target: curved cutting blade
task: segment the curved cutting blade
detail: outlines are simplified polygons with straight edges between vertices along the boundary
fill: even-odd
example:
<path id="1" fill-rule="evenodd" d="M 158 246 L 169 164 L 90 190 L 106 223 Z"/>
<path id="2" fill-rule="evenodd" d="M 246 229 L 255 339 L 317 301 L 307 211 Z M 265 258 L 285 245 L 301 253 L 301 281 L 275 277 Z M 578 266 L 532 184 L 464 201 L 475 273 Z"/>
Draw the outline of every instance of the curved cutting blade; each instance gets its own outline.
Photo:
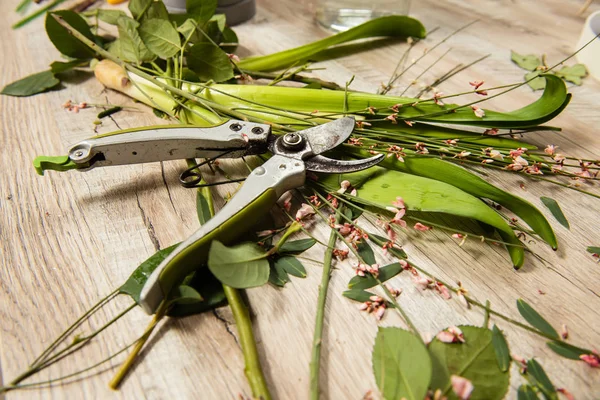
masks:
<path id="1" fill-rule="evenodd" d="M 353 117 L 344 117 L 328 123 L 304 130 L 299 132 L 304 136 L 309 143 L 313 154 L 316 156 L 334 148 L 346 141 L 350 137 L 355 125 L 355 121 Z"/>
<path id="2" fill-rule="evenodd" d="M 362 170 L 378 164 L 386 156 L 383 154 L 379 154 L 368 159 L 350 160 L 351 161 L 333 159 L 323 156 L 315 156 L 305 161 L 306 169 L 313 172 L 336 173 L 348 173 Z"/>

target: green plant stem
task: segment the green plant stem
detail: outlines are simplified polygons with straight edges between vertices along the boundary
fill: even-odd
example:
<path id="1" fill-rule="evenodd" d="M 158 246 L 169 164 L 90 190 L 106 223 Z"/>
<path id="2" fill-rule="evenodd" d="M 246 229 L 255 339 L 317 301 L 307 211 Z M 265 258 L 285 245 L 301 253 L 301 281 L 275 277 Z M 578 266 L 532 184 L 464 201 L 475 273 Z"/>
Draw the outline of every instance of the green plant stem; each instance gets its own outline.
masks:
<path id="1" fill-rule="evenodd" d="M 245 365 L 244 371 L 252 392 L 253 397 L 264 400 L 270 400 L 271 396 L 262 370 L 254 336 L 249 312 L 241 296 L 240 291 L 223 284 L 223 288 L 233 314 L 238 332 L 240 343 L 244 357 Z"/>
<path id="2" fill-rule="evenodd" d="M 296 221 L 293 221 L 288 227 L 282 236 L 277 242 L 273 248 L 267 252 L 267 256 L 273 255 L 273 254 L 277 253 L 283 244 L 288 240 L 290 236 L 297 232 L 301 230 L 302 227 L 300 223 Z"/>
<path id="3" fill-rule="evenodd" d="M 328 246 L 325 252 L 323 264 L 323 268 L 321 281 L 317 303 L 316 319 L 314 333 L 313 337 L 312 354 L 310 365 L 310 398 L 313 400 L 319 400 L 319 381 L 321 353 L 323 326 L 327 293 L 329 285 L 332 266 L 334 245 L 337 239 L 336 230 L 332 229 L 329 239 Z M 341 220 L 341 212 L 339 208 L 336 213 L 336 224 Z"/>
<path id="4" fill-rule="evenodd" d="M 53 2 L 42 8 L 25 17 L 17 22 L 12 26 L 12 29 L 16 29 L 21 27 L 25 25 L 34 19 L 44 14 L 48 11 L 56 7 L 66 0 L 54 0 Z"/>
<path id="5" fill-rule="evenodd" d="M 318 78 L 309 77 L 295 73 L 286 75 L 283 80 L 305 83 L 305 84 L 316 83 L 320 85 L 321 87 L 333 90 L 343 90 L 345 89 L 334 82 L 325 81 Z M 269 73 L 257 71 L 242 70 L 241 72 L 245 73 L 255 79 L 267 79 L 274 80 L 277 78 L 278 74 Z"/>
<path id="6" fill-rule="evenodd" d="M 486 300 L 484 312 L 484 316 L 483 327 L 487 329 L 489 326 L 489 320 L 490 312 L 489 314 L 490 305 L 490 301 L 488 300 Z"/>

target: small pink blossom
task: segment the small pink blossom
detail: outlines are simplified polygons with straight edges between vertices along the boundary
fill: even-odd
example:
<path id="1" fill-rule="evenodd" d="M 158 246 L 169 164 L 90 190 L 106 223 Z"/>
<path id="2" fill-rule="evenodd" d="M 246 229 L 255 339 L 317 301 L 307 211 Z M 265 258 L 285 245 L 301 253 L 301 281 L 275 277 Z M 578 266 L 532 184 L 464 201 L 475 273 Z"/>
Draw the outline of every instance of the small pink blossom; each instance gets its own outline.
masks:
<path id="1" fill-rule="evenodd" d="M 379 264 L 374 264 L 368 267 L 367 266 L 367 271 L 372 275 L 377 278 L 379 275 Z"/>
<path id="2" fill-rule="evenodd" d="M 481 118 L 483 118 L 485 115 L 485 111 L 479 107 L 475 105 L 472 105 L 471 107 L 476 117 Z"/>
<path id="3" fill-rule="evenodd" d="M 369 114 L 373 115 L 377 113 L 378 109 L 372 106 L 368 106 L 370 107 L 367 107 L 367 112 L 368 110 Z"/>
<path id="4" fill-rule="evenodd" d="M 451 383 L 453 391 L 457 395 L 459 399 L 464 400 L 468 400 L 470 397 L 474 387 L 471 381 L 463 377 L 455 375 L 451 375 Z"/>
<path id="5" fill-rule="evenodd" d="M 238 56 L 234 54 L 228 54 L 226 55 L 230 58 L 229 59 L 236 63 L 240 62 L 240 60 Z"/>
<path id="6" fill-rule="evenodd" d="M 476 81 L 474 81 L 468 83 L 476 89 L 474 90 L 480 89 L 478 88 L 484 84 L 484 81 L 474 80 Z"/>
<path id="7" fill-rule="evenodd" d="M 511 164 L 507 165 L 504 169 L 511 171 L 519 171 L 523 169 L 523 165 L 512 163 L 514 164 Z"/>
<path id="8" fill-rule="evenodd" d="M 413 282 L 418 288 L 422 290 L 426 290 L 431 288 L 434 282 L 431 279 L 419 276 L 420 275 L 415 275 L 413 278 Z"/>
<path id="9" fill-rule="evenodd" d="M 424 143 L 419 142 L 415 144 L 415 146 L 417 153 L 422 154 L 428 154 L 429 152 Z"/>
<path id="10" fill-rule="evenodd" d="M 304 203 L 302 203 L 301 207 L 297 212 L 295 217 L 297 221 L 300 221 L 316 213 L 314 209 L 311 205 Z"/>
<path id="11" fill-rule="evenodd" d="M 340 183 L 340 188 L 337 192 L 337 193 L 342 194 L 346 192 L 350 187 L 351 189 L 351 183 L 347 180 L 345 180 Z"/>
<path id="12" fill-rule="evenodd" d="M 452 298 L 452 296 L 449 290 L 445 285 L 441 283 L 436 281 L 434 287 L 437 292 L 445 299 L 448 300 Z"/>
<path id="13" fill-rule="evenodd" d="M 556 391 L 562 394 L 566 397 L 567 400 L 575 400 L 575 398 L 570 392 L 563 388 L 557 388 Z"/>
<path id="14" fill-rule="evenodd" d="M 414 229 L 420 231 L 428 231 L 432 229 L 432 228 L 423 224 L 419 222 L 418 222 L 414 225 Z"/>
<path id="15" fill-rule="evenodd" d="M 561 331 L 561 336 L 563 340 L 564 340 L 568 339 L 569 335 L 568 329 L 566 324 L 562 324 Z"/>
<path id="16" fill-rule="evenodd" d="M 357 276 L 361 276 L 362 277 L 366 276 L 367 271 L 367 267 L 359 263 L 356 267 L 355 272 Z"/>
<path id="17" fill-rule="evenodd" d="M 456 146 L 456 145 L 459 140 L 460 139 L 448 139 L 444 141 L 444 143 L 450 146 Z"/>
<path id="18" fill-rule="evenodd" d="M 593 368 L 600 368 L 600 358 L 597 354 L 594 353 L 590 354 L 583 354 L 579 356 L 579 358 Z"/>
<path id="19" fill-rule="evenodd" d="M 452 326 L 438 333 L 436 336 L 437 339 L 444 343 L 465 343 L 463 332 L 456 326 Z"/>
<path id="20" fill-rule="evenodd" d="M 550 156 L 553 156 L 555 153 L 557 146 L 553 145 L 547 145 L 547 146 L 544 150 L 545 153 Z"/>
<path id="21" fill-rule="evenodd" d="M 464 235 L 459 233 L 454 233 L 456 234 L 452 234 L 452 237 L 457 239 L 461 239 L 464 238 Z"/>
<path id="22" fill-rule="evenodd" d="M 487 129 L 482 133 L 485 135 L 497 135 L 499 131 L 497 128 L 490 128 L 492 129 Z"/>
<path id="23" fill-rule="evenodd" d="M 393 297 L 396 298 L 400 296 L 402 292 L 402 289 L 397 289 L 390 286 L 386 284 L 387 285 L 385 285 L 388 290 Z"/>
<path id="24" fill-rule="evenodd" d="M 390 107 L 395 113 L 398 113 L 400 107 L 401 109 L 402 105 L 402 104 L 397 103 L 399 104 L 394 104 L 394 105 Z"/>
<path id="25" fill-rule="evenodd" d="M 470 154 L 471 156 L 471 152 L 465 151 L 464 150 L 454 156 L 454 158 L 458 158 L 460 159 L 468 157 Z"/>
<path id="26" fill-rule="evenodd" d="M 364 121 L 360 120 L 362 121 L 356 121 L 356 124 L 357 128 L 362 129 L 365 127 L 373 126 L 372 125 L 372 124 L 368 122 Z"/>
<path id="27" fill-rule="evenodd" d="M 392 114 L 388 116 L 384 119 L 391 121 L 393 125 L 394 124 L 397 124 L 396 118 L 397 116 L 397 114 Z"/>
<path id="28" fill-rule="evenodd" d="M 309 202 L 315 206 L 318 207 L 322 204 L 317 195 L 313 195 L 309 197 Z"/>
<path id="29" fill-rule="evenodd" d="M 334 249 L 333 251 L 333 255 L 339 260 L 341 261 L 347 258 L 349 253 L 349 250 Z"/>
<path id="30" fill-rule="evenodd" d="M 283 207 L 287 212 L 289 212 L 291 208 L 291 202 L 292 196 L 291 191 L 288 191 L 283 194 L 279 200 Z"/>
<path id="31" fill-rule="evenodd" d="M 351 138 L 349 139 L 348 140 L 348 144 L 356 146 L 362 146 L 363 144 L 363 138 Z"/>
<path id="32" fill-rule="evenodd" d="M 444 105 L 443 101 L 440 99 L 443 97 L 443 93 L 441 92 L 435 92 L 433 96 L 433 99 L 436 104 L 440 105 Z"/>

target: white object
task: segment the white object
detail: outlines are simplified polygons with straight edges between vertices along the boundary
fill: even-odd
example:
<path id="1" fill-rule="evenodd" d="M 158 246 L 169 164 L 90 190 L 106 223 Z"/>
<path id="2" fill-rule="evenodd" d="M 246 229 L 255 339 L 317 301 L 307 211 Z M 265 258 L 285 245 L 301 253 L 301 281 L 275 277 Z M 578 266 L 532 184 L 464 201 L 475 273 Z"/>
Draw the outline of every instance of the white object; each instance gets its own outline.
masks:
<path id="1" fill-rule="evenodd" d="M 587 46 L 576 55 L 578 62 L 584 64 L 591 76 L 600 81 L 600 38 L 596 37 L 600 32 L 600 11 L 596 11 L 588 17 L 584 25 L 577 47 L 578 50 L 595 37 L 595 40 Z"/>
<path id="2" fill-rule="evenodd" d="M 407 15 L 409 10 L 410 0 L 373 0 L 369 1 L 363 0 L 317 0 L 316 17 L 317 22 L 326 28 L 338 32 L 343 31 L 365 22 L 371 19 L 387 15 Z"/>

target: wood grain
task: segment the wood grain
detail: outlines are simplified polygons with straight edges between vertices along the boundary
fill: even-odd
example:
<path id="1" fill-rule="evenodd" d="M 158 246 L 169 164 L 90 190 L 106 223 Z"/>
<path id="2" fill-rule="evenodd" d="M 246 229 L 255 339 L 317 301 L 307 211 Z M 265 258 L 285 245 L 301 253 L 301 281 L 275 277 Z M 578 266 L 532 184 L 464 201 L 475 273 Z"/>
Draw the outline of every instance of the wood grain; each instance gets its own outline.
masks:
<path id="1" fill-rule="evenodd" d="M 159 123 L 149 109 L 103 87 L 81 72 L 70 77 L 61 90 L 27 98 L 0 97 L 1 116 L 0 279 L 0 355 L 1 381 L 5 384 L 21 372 L 59 333 L 94 303 L 124 281 L 134 268 L 151 254 L 189 236 L 197 227 L 193 193 L 176 184 L 181 162 L 99 169 L 84 173 L 49 173 L 43 179 L 35 174 L 30 162 L 39 154 L 63 154 L 68 145 L 92 135 L 96 110 L 69 113 L 60 106 L 66 100 L 132 105 L 139 111 L 122 112 L 103 123 L 100 132 Z M 491 173 L 488 180 L 538 205 L 553 223 L 561 245 L 557 253 L 536 242 L 530 246 L 545 262 L 530 255 L 523 270 L 514 272 L 504 250 L 472 240 L 460 248 L 447 233 L 435 229 L 432 233 L 407 232 L 401 240 L 412 261 L 441 279 L 462 282 L 473 297 L 518 320 L 515 299 L 524 297 L 556 327 L 567 324 L 572 342 L 590 348 L 600 348 L 599 298 L 600 267 L 584 249 L 589 245 L 600 245 L 598 222 L 600 201 L 576 192 L 519 177 Z M 478 23 L 448 40 L 407 73 L 394 92 L 398 93 L 448 48 L 452 51 L 406 93 L 415 95 L 421 82 L 427 84 L 457 64 L 472 61 L 487 53 L 490 57 L 440 86 L 445 94 L 468 90 L 468 80 L 481 79 L 492 86 L 520 81 L 524 72 L 510 62 L 510 49 L 523 53 L 545 53 L 552 64 L 572 53 L 585 17 L 576 14 L 584 1 L 425 0 L 414 3 L 410 13 L 435 32 L 415 49 L 414 57 L 466 23 L 479 19 Z M 213 313 L 163 322 L 119 392 L 111 392 L 106 385 L 115 368 L 73 383 L 7 394 L 8 399 L 35 398 L 183 398 L 229 399 L 250 394 L 243 372 L 243 362 L 232 317 L 226 308 Z M 247 291 L 262 360 L 275 399 L 308 398 L 309 363 L 315 310 L 321 268 L 318 263 L 308 262 L 308 278 L 295 279 L 282 290 L 267 286 Z M 357 312 L 356 305 L 340 296 L 353 272 L 349 261 L 336 264 L 327 305 L 323 348 L 322 399 L 357 399 L 376 387 L 371 371 L 370 356 L 377 325 L 373 317 Z M 328 35 L 313 22 L 311 2 L 260 0 L 257 16 L 250 22 L 235 28 L 242 42 L 241 55 L 265 54 L 299 45 Z M 563 152 L 579 157 L 600 157 L 600 84 L 589 77 L 581 87 L 570 87 L 574 97 L 567 110 L 551 123 L 564 129 L 559 133 L 534 133 L 527 137 L 536 145 L 557 144 Z M 60 57 L 46 37 L 40 20 L 17 31 L 9 30 L 18 17 L 8 10 L 1 18 L 2 85 L 45 68 Z M 557 386 L 567 388 L 579 399 L 593 399 L 600 393 L 600 371 L 556 356 L 547 349 L 543 340 L 493 318 L 507 334 L 512 353 L 527 357 L 536 356 Z M 354 88 L 373 92 L 389 77 L 407 45 L 403 43 L 388 44 L 323 63 L 316 76 L 342 84 L 355 75 Z M 430 335 L 449 325 L 481 324 L 484 315 L 476 310 L 465 310 L 457 301 L 445 301 L 433 293 L 417 291 L 407 275 L 395 278 L 392 285 L 405 289 L 400 301 L 421 332 Z M 80 369 L 130 343 L 150 320 L 137 308 L 81 353 L 31 381 L 49 379 Z M 486 106 L 508 111 L 533 101 L 539 95 L 525 87 L 489 102 Z M 538 199 L 544 194 L 557 199 L 571 224 L 570 231 L 557 224 Z M 112 303 L 82 329 L 89 333 L 129 304 L 125 297 Z M 381 326 L 403 326 L 396 314 L 388 313 Z M 326 242 L 328 227 L 317 224 L 311 228 L 317 237 Z M 323 247 L 314 247 L 304 257 L 322 260 Z M 510 399 L 522 381 L 513 368 Z M 17 2 L 4 1 L 5 9 L 13 9 Z M 371 221 L 363 221 L 369 231 L 376 231 Z M 595 2 L 586 13 L 600 8 Z M 222 195 L 235 187 L 221 188 Z M 108 364 L 116 367 L 122 357 Z"/>

